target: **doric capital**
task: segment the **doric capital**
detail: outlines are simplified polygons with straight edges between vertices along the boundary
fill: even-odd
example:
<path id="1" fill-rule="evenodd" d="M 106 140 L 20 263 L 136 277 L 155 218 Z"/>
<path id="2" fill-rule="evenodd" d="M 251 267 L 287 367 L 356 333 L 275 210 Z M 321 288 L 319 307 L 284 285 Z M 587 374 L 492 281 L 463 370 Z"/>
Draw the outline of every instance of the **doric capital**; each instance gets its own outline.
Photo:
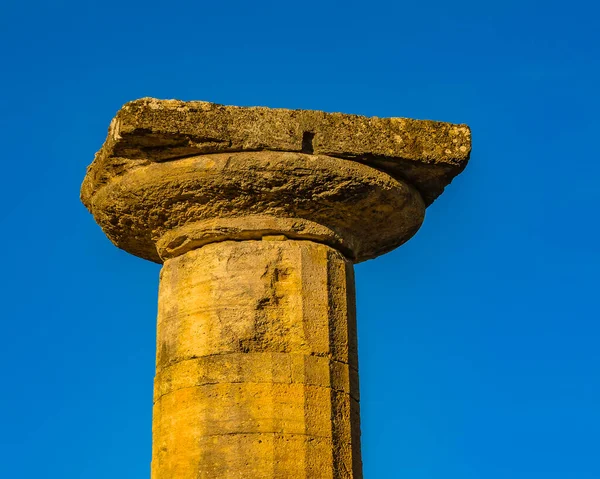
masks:
<path id="1" fill-rule="evenodd" d="M 206 244 L 227 239 L 241 240 L 281 234 L 291 238 L 307 239 L 333 246 L 355 262 L 365 260 L 387 252 L 409 239 L 421 225 L 426 207 L 465 166 L 470 152 L 470 130 L 464 125 L 394 118 L 384 119 L 310 111 L 256 108 L 227 107 L 204 102 L 186 102 L 143 99 L 126 104 L 111 123 L 107 140 L 90 166 L 82 187 L 82 200 L 110 239 L 118 246 L 135 255 L 158 262 Z"/>

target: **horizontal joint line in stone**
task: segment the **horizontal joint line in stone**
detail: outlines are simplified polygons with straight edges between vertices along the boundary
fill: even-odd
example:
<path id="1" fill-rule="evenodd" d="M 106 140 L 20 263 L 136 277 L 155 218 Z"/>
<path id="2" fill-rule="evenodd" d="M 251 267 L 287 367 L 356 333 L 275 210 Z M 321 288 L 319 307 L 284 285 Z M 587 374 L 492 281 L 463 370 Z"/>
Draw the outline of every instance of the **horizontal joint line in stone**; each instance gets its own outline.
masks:
<path id="1" fill-rule="evenodd" d="M 171 390 L 161 395 L 152 402 L 155 404 L 163 398 L 175 392 L 185 390 L 197 388 L 205 386 L 228 384 L 245 384 L 252 385 L 261 384 L 265 385 L 282 384 L 289 384 L 304 385 L 313 388 L 325 389 L 341 393 L 348 396 L 357 403 L 360 403 L 359 399 L 355 398 L 351 393 L 338 388 L 303 382 L 297 382 L 259 381 L 216 381 L 212 382 L 201 383 L 190 386 L 186 386 Z"/>
<path id="2" fill-rule="evenodd" d="M 231 436 L 238 436 L 251 435 L 255 436 L 266 435 L 282 436 L 287 437 L 293 437 L 295 436 L 313 438 L 323 440 L 330 442 L 333 440 L 332 436 L 327 436 L 317 435 L 305 433 L 291 433 L 272 431 L 267 432 L 236 432 L 226 433 L 212 434 L 200 435 L 197 437 L 204 438 L 210 437 Z M 351 441 L 341 441 L 348 445 L 352 444 Z M 340 442 L 338 439 L 336 442 Z"/>
<path id="3" fill-rule="evenodd" d="M 242 355 L 247 358 L 250 355 L 283 355 L 292 356 L 313 357 L 326 359 L 333 362 L 348 366 L 353 372 L 358 372 L 357 368 L 347 362 L 330 357 L 331 353 L 311 353 L 307 354 L 301 353 L 293 353 L 278 351 L 257 351 L 251 352 L 229 351 L 227 352 L 210 354 L 199 356 L 195 356 L 177 361 L 171 362 L 168 365 L 160 367 L 159 373 L 164 371 L 177 365 L 189 361 L 200 361 L 205 358 L 209 359 L 210 358 L 231 355 Z"/>

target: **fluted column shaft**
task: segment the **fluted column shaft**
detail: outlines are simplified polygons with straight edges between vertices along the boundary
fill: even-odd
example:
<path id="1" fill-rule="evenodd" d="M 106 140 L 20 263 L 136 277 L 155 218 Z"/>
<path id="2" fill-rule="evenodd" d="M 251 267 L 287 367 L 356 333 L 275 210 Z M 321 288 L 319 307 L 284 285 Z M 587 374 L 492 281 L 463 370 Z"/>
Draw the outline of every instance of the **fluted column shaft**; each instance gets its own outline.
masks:
<path id="1" fill-rule="evenodd" d="M 154 407 L 152 479 L 252 478 L 361 479 L 356 331 L 353 266 L 341 253 L 328 246 L 304 240 L 288 240 L 282 235 L 257 241 L 228 241 L 213 243 L 166 261 L 161 272 L 158 315 L 157 364 Z"/>

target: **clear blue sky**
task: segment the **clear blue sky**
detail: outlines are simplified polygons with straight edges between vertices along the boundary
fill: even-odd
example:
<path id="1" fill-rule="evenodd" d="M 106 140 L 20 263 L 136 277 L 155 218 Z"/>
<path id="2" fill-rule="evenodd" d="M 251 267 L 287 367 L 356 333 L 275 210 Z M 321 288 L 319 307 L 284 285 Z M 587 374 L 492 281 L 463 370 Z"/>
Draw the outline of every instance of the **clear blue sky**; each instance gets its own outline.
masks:
<path id="1" fill-rule="evenodd" d="M 364 469 L 366 479 L 600 479 L 600 325 L 598 321 L 599 223 L 600 42 L 598 32 L 599 8 L 594 1 L 373 1 L 231 2 L 33 1 L 4 0 L 0 9 L 0 123 L 2 170 L 0 233 L 3 255 L 0 420 L 0 477 L 26 479 L 149 479 L 156 296 L 159 267 L 113 248 L 79 201 L 79 185 L 94 154 L 103 142 L 110 119 L 124 102 L 144 96 L 205 100 L 226 104 L 315 109 L 380 116 L 399 116 L 467 123 L 472 127 L 474 146 L 471 163 L 428 211 L 425 224 L 413 240 L 395 252 L 357 266 Z"/>

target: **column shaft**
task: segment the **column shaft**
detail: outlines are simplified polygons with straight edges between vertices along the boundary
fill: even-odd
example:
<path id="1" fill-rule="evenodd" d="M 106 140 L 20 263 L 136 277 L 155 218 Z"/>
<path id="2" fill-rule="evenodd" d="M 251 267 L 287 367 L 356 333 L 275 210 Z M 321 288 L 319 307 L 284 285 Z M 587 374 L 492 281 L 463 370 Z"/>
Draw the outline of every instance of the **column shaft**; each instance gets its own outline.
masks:
<path id="1" fill-rule="evenodd" d="M 164 262 L 160 280 L 157 339 L 157 365 L 154 406 L 152 479 L 264 478 L 361 479 L 356 330 L 353 266 L 341 253 L 327 246 L 307 241 L 272 241 L 266 236 L 263 241 L 225 241 L 208 245 Z"/>

